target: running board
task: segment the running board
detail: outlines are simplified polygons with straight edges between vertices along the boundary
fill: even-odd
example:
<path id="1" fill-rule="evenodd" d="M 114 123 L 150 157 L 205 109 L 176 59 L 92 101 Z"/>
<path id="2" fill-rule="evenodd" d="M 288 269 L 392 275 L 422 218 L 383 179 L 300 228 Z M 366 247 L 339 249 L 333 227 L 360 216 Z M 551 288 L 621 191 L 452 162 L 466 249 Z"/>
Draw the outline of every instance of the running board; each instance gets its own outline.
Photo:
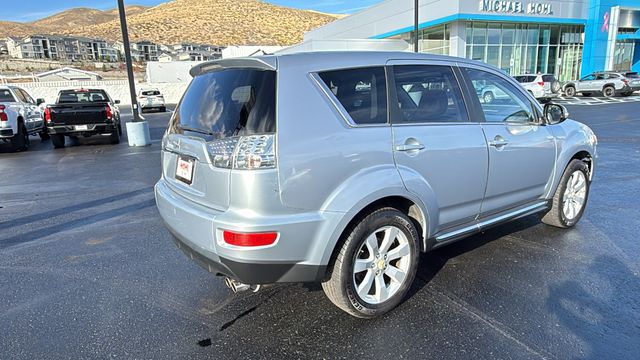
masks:
<path id="1" fill-rule="evenodd" d="M 548 208 L 548 203 L 544 201 L 495 217 L 495 218 L 488 219 L 466 227 L 442 234 L 435 238 L 436 242 L 434 249 L 454 241 L 485 229 L 507 221 L 512 220 L 533 214 L 539 212 Z"/>

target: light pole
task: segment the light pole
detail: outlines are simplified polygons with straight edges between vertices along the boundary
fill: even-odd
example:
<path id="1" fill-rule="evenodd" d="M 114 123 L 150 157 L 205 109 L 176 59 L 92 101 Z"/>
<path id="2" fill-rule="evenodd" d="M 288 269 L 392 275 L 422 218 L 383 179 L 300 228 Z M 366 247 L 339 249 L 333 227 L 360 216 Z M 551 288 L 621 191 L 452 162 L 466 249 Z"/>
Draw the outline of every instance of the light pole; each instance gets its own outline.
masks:
<path id="1" fill-rule="evenodd" d="M 419 27 L 419 0 L 414 0 L 414 52 L 418 53 L 419 51 L 418 37 L 419 37 L 418 33 Z"/>
<path id="2" fill-rule="evenodd" d="M 149 128 L 148 123 L 141 118 L 139 113 L 139 109 L 136 96 L 135 82 L 132 64 L 130 45 L 125 12 L 124 0 L 118 0 L 119 15 L 121 28 L 122 33 L 126 67 L 130 94 L 133 117 L 133 121 L 126 123 L 128 142 L 130 146 L 146 146 L 151 144 Z"/>

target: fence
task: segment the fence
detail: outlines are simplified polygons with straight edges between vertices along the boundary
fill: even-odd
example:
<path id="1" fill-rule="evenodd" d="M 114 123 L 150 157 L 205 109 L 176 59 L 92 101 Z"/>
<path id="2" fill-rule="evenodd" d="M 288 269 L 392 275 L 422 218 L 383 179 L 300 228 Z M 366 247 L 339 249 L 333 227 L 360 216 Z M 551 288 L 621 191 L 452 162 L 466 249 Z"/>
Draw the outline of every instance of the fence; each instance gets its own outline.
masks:
<path id="1" fill-rule="evenodd" d="M 114 100 L 120 100 L 123 105 L 130 105 L 130 94 L 127 80 L 102 80 L 100 81 L 72 81 L 50 82 L 22 83 L 10 84 L 23 88 L 34 98 L 43 98 L 48 103 L 54 103 L 57 97 L 59 90 L 71 88 L 98 88 L 106 90 Z M 135 85 L 137 91 L 144 88 L 156 88 L 164 95 L 166 103 L 177 103 L 188 85 L 188 83 L 140 83 Z"/>

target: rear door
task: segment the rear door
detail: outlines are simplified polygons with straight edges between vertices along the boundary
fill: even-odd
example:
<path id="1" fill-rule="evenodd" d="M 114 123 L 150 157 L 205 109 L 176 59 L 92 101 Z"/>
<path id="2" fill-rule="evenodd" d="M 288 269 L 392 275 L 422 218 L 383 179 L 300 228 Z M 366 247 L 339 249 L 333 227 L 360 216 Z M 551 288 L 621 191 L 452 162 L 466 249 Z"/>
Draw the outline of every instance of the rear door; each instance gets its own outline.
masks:
<path id="1" fill-rule="evenodd" d="M 481 110 L 484 121 L 481 125 L 487 140 L 489 157 L 489 169 L 487 185 L 482 206 L 481 216 L 485 216 L 542 199 L 546 193 L 555 168 L 556 150 L 555 140 L 547 126 L 542 123 L 538 110 L 522 89 L 514 84 L 505 76 L 497 72 L 483 68 L 475 68 L 470 65 L 462 70 L 471 85 L 481 81 L 499 88 L 507 95 L 505 99 L 488 104 L 478 98 L 474 99 Z"/>
<path id="2" fill-rule="evenodd" d="M 444 63 L 434 62 L 409 63 L 405 62 L 392 62 L 391 111 L 395 160 L 408 190 L 420 196 L 425 186 L 425 181 L 432 190 L 439 209 L 438 219 L 439 227 L 433 232 L 439 232 L 448 228 L 474 221 L 479 213 L 487 177 L 488 158 L 485 139 L 480 124 L 470 119 L 462 92 L 454 68 Z"/>
<path id="3" fill-rule="evenodd" d="M 585 91 L 594 91 L 594 85 L 593 85 L 596 80 L 596 77 L 593 73 L 582 78 L 577 82 L 576 83 L 576 89 L 578 92 Z"/>
<path id="4" fill-rule="evenodd" d="M 227 68 L 208 72 L 195 76 L 176 109 L 163 139 L 162 166 L 163 177 L 174 191 L 194 202 L 210 208 L 222 211 L 228 209 L 230 194 L 231 156 L 241 136 L 246 135 L 275 133 L 276 71 L 248 68 Z"/>

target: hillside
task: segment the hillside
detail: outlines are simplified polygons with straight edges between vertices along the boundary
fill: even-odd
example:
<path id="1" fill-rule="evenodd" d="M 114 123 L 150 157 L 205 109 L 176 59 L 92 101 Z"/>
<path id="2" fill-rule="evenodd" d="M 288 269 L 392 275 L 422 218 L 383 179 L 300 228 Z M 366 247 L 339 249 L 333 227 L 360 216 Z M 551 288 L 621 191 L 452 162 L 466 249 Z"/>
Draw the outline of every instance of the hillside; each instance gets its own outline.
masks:
<path id="1" fill-rule="evenodd" d="M 50 16 L 42 19 L 27 23 L 4 21 L 0 21 L 0 38 L 11 36 L 24 36 L 38 34 L 48 34 L 65 33 L 76 27 L 81 27 L 103 23 L 118 19 L 118 12 L 117 8 L 103 11 L 95 9 L 85 8 L 74 8 Z M 149 8 L 135 5 L 126 7 L 126 12 L 130 16 L 140 13 Z"/>
<path id="2" fill-rule="evenodd" d="M 128 8 L 128 20 L 130 37 L 133 41 L 148 40 L 160 43 L 170 43 L 189 42 L 222 45 L 290 45 L 301 41 L 303 33 L 337 19 L 335 15 L 278 6 L 258 0 L 174 0 L 151 8 L 133 7 Z M 91 9 L 77 8 L 23 25 L 40 30 L 40 32 L 103 38 L 110 41 L 121 40 L 121 34 L 117 11 L 102 11 Z M 0 25 L 0 36 L 7 36 L 9 31 Z M 24 33 L 29 31 L 13 26 L 11 31 Z"/>

